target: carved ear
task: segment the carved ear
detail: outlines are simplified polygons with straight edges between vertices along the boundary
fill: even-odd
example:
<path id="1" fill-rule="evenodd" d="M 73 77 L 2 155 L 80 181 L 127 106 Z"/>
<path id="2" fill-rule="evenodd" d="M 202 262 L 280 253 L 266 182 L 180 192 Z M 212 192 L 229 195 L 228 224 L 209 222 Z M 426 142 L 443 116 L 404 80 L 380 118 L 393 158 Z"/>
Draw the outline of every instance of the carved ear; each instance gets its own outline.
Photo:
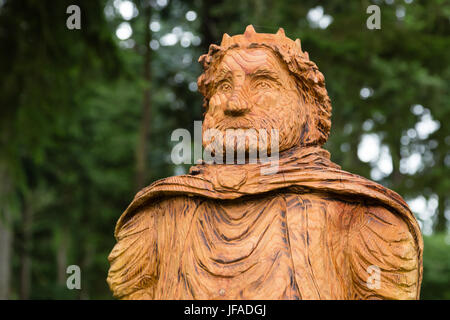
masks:
<path id="1" fill-rule="evenodd" d="M 222 47 L 227 46 L 228 46 L 231 38 L 227 33 L 224 33 L 223 36 L 220 46 L 221 45 Z"/>
<path id="2" fill-rule="evenodd" d="M 302 50 L 301 46 L 301 42 L 300 39 L 296 39 L 295 42 L 296 45 L 300 51 Z"/>
<path id="3" fill-rule="evenodd" d="M 285 37 L 285 33 L 284 29 L 280 27 L 277 32 L 276 35 L 280 37 Z"/>
<path id="4" fill-rule="evenodd" d="M 253 26 L 252 25 L 248 25 L 246 28 L 245 33 L 244 31 L 244 35 L 247 37 L 251 37 L 253 34 L 257 33 L 256 32 Z"/>

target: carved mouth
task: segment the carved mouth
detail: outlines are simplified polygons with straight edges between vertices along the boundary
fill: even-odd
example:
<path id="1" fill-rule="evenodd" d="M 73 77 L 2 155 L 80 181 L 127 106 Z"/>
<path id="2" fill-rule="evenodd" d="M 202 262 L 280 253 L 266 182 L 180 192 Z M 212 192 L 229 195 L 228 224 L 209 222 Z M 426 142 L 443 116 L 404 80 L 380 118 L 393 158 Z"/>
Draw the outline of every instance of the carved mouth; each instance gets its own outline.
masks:
<path id="1" fill-rule="evenodd" d="M 242 130 L 251 129 L 247 126 L 240 126 L 242 127 L 235 126 L 231 126 L 226 128 L 227 129 L 234 129 L 232 130 L 244 129 Z"/>
<path id="2" fill-rule="evenodd" d="M 216 129 L 220 130 L 233 129 L 235 130 L 240 129 L 254 129 L 258 127 L 253 124 L 257 122 L 256 121 L 252 121 L 247 118 L 242 118 L 238 119 L 234 118 L 232 119 L 224 119 L 221 121 L 216 125 Z"/>

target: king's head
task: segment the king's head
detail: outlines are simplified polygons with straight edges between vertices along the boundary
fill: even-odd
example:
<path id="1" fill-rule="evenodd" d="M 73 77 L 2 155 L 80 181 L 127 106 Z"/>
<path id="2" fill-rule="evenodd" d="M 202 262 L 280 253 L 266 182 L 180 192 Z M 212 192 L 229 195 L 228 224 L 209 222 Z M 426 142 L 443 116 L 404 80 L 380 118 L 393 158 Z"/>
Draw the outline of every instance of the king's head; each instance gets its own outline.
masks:
<path id="1" fill-rule="evenodd" d="M 213 129 L 222 132 L 224 136 L 229 129 L 247 129 L 265 130 L 268 134 L 270 143 L 271 133 L 274 128 L 279 133 L 279 152 L 297 146 L 319 146 L 325 143 L 330 131 L 331 104 L 325 86 L 324 78 L 314 62 L 310 61 L 308 53 L 302 51 L 299 38 L 294 41 L 286 37 L 281 27 L 276 34 L 257 33 L 250 24 L 242 35 L 231 36 L 224 34 L 220 46 L 212 44 L 208 53 L 201 56 L 198 61 L 203 65 L 204 72 L 198 79 L 198 90 L 204 95 L 205 117 L 202 132 Z M 254 142 L 247 140 L 244 146 L 247 152 Z M 204 136 L 203 143 L 206 149 L 209 142 Z"/>

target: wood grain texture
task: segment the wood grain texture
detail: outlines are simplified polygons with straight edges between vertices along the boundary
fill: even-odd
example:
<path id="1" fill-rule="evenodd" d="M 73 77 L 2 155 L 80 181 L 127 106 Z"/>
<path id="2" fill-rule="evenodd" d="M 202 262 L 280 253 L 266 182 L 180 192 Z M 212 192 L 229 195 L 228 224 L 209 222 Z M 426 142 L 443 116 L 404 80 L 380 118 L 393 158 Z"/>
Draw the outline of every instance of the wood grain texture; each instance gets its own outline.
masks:
<path id="1" fill-rule="evenodd" d="M 189 174 L 162 179 L 141 190 L 119 219 L 115 231 L 117 242 L 109 257 L 110 267 L 107 281 L 114 295 L 121 299 L 418 299 L 420 294 L 423 242 L 416 219 L 402 198 L 394 192 L 362 177 L 341 170 L 339 166 L 331 162 L 329 153 L 320 147 L 329 134 L 331 108 L 322 76 L 307 54 L 301 52 L 300 42 L 287 39 L 282 31 L 274 35 L 258 34 L 249 26 L 244 34 L 232 37 L 225 35 L 221 46 L 213 46 L 209 53 L 201 58 L 206 71 L 199 79 L 199 86 L 205 97 L 205 126 L 223 131 L 230 128 L 275 128 L 280 130 L 280 154 L 278 171 L 269 175 L 261 175 L 262 163 L 230 164 L 200 164 L 192 167 Z M 379 282 L 374 287 L 369 281 L 373 265 L 380 271 Z M 247 152 L 252 145 L 249 140 L 243 147 Z M 265 68 L 264 74 L 253 76 Z M 276 75 L 267 74 L 271 69 Z"/>

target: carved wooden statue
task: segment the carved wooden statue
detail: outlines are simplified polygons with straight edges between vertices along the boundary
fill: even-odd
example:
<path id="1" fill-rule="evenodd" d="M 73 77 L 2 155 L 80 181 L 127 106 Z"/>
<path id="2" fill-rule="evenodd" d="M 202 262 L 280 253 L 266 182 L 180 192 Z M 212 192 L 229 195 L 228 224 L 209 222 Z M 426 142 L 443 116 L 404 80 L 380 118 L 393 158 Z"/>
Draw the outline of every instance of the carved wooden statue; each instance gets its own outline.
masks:
<path id="1" fill-rule="evenodd" d="M 330 129 L 331 106 L 322 74 L 301 48 L 300 40 L 293 41 L 286 37 L 282 28 L 275 34 L 256 33 L 252 26 L 248 26 L 243 35 L 229 36 L 225 34 L 220 45 L 211 45 L 208 53 L 200 57 L 205 72 L 198 79 L 199 90 L 204 96 L 205 113 L 203 130 L 214 129 L 224 133 L 228 129 L 276 129 L 279 133 L 279 155 L 278 170 L 272 174 L 260 174 L 265 163 L 247 162 L 243 164 L 203 163 L 192 167 L 189 174 L 162 179 L 141 190 L 117 222 L 115 233 L 117 243 L 109 256 L 110 268 L 107 281 L 115 297 L 123 299 L 418 299 L 422 275 L 422 260 L 423 242 L 417 222 L 407 205 L 398 194 L 378 184 L 356 175 L 341 170 L 339 166 L 331 162 L 329 153 L 320 147 L 327 141 Z M 242 147 L 248 154 L 253 142 L 247 141 Z"/>

